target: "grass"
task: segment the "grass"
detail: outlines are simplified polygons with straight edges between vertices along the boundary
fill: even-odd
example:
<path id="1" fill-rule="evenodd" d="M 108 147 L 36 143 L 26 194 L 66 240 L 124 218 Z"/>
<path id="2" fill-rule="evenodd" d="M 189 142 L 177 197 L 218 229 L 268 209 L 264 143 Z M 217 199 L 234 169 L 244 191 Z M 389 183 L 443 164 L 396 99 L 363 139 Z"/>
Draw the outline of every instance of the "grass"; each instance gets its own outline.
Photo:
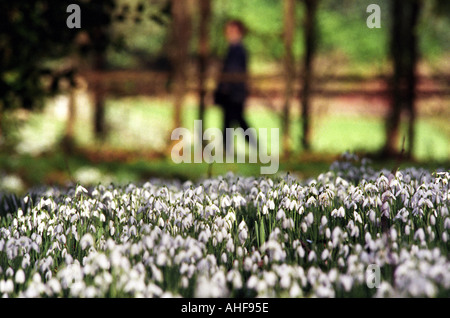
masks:
<path id="1" fill-rule="evenodd" d="M 97 179 L 106 182 L 132 182 L 152 177 L 175 178 L 183 180 L 197 180 L 204 177 L 222 175 L 229 171 L 246 176 L 259 175 L 261 164 L 255 164 L 178 164 L 174 164 L 168 154 L 156 158 L 146 155 L 156 152 L 161 152 L 170 136 L 171 128 L 167 120 L 173 116 L 171 101 L 167 99 L 128 98 L 108 100 L 106 110 L 106 121 L 109 128 L 107 141 L 101 146 L 95 143 L 91 127 L 92 115 L 90 107 L 85 107 L 88 102 L 80 98 L 77 110 L 77 120 L 75 126 L 75 140 L 78 146 L 88 151 L 66 156 L 58 147 L 58 143 L 64 130 L 65 123 L 64 103 L 62 99 L 52 103 L 41 113 L 32 113 L 22 126 L 15 133 L 18 143 L 15 153 L 0 153 L 0 174 L 15 175 L 22 179 L 25 187 L 41 184 L 62 184 L 80 179 L 95 183 Z M 375 151 L 381 147 L 384 138 L 383 123 L 380 118 L 359 116 L 331 115 L 324 114 L 313 118 L 312 153 L 303 153 L 297 138 L 293 138 L 294 156 L 280 161 L 280 173 L 291 172 L 303 178 L 309 178 L 327 170 L 332 161 L 341 153 L 346 151 L 363 153 Z M 416 147 L 415 156 L 418 161 L 404 163 L 410 166 L 424 166 L 429 169 L 442 168 L 448 169 L 450 152 L 448 133 L 441 118 L 420 118 L 417 123 Z M 246 109 L 246 117 L 252 127 L 259 128 L 279 128 L 280 120 L 273 112 L 259 105 L 253 105 Z M 192 130 L 197 114 L 194 100 L 189 98 L 183 111 L 183 126 Z M 204 128 L 221 127 L 222 113 L 218 107 L 209 107 L 206 113 Z M 291 136 L 300 136 L 300 125 L 298 115 L 292 114 Z M 379 166 L 393 167 L 396 162 L 380 162 Z M 245 146 L 242 140 L 238 141 L 238 152 Z"/>

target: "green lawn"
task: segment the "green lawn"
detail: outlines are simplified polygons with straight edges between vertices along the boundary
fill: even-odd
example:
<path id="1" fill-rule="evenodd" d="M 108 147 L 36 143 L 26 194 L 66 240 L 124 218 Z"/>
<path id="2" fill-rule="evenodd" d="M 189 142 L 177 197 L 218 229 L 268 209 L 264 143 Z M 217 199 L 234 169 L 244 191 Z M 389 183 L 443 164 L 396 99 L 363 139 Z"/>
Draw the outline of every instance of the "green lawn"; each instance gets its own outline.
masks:
<path id="1" fill-rule="evenodd" d="M 0 189 L 10 175 L 16 176 L 23 181 L 22 188 L 44 183 L 51 184 L 60 184 L 69 180 L 89 183 L 104 182 L 127 182 L 141 180 L 151 177 L 178 178 L 182 180 L 194 180 L 212 175 L 223 175 L 229 171 L 243 175 L 258 175 L 260 171 L 260 164 L 181 164 L 174 164 L 168 155 L 154 160 L 133 157 L 128 160 L 117 160 L 104 155 L 108 160 L 93 160 L 82 154 L 66 156 L 56 147 L 65 127 L 63 107 L 50 106 L 41 113 L 32 113 L 16 134 L 19 142 L 16 148 L 16 154 L 6 153 L 0 154 Z M 78 104 L 75 134 L 76 143 L 83 148 L 94 150 L 100 149 L 145 152 L 161 151 L 170 137 L 172 112 L 171 101 L 167 99 L 150 100 L 146 98 L 124 98 L 107 101 L 106 119 L 109 129 L 107 142 L 101 148 L 94 142 L 91 126 L 92 114 L 87 103 Z M 294 155 L 288 160 L 281 160 L 279 173 L 293 172 L 304 178 L 312 177 L 328 169 L 330 164 L 341 153 L 346 151 L 369 152 L 378 150 L 382 145 L 384 136 L 382 119 L 358 116 L 323 116 L 313 118 L 312 153 L 303 154 L 299 144 L 300 126 L 297 116 L 292 116 L 291 134 L 294 138 Z M 419 160 L 409 165 L 426 166 L 431 169 L 442 167 L 448 169 L 450 153 L 449 142 L 449 131 L 444 129 L 443 119 L 418 119 L 415 157 Z M 246 116 L 251 126 L 258 128 L 274 128 L 280 125 L 280 118 L 268 109 L 257 105 L 246 109 Z M 197 114 L 194 100 L 188 100 L 183 112 L 183 126 L 192 130 Z M 220 127 L 222 116 L 221 110 L 215 106 L 207 109 L 204 127 Z M 379 166 L 394 167 L 394 162 L 382 162 Z M 238 142 L 238 150 L 245 146 L 242 140 Z"/>

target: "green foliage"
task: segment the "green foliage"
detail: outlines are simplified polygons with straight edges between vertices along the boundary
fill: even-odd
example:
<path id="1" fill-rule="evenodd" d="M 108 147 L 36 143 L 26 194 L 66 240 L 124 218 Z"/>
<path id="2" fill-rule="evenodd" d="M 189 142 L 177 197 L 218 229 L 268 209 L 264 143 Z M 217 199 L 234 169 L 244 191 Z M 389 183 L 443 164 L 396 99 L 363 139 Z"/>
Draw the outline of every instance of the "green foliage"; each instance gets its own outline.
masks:
<path id="1" fill-rule="evenodd" d="M 20 107 L 30 109 L 40 104 L 44 96 L 57 92 L 61 79 L 68 79 L 73 86 L 73 69 L 56 66 L 50 62 L 64 58 L 70 55 L 75 48 L 74 41 L 82 32 L 90 36 L 91 41 L 89 45 L 83 45 L 84 52 L 90 49 L 104 50 L 111 41 L 103 30 L 111 23 L 110 12 L 114 6 L 113 0 L 99 2 L 93 1 L 85 1 L 80 4 L 83 16 L 81 29 L 69 29 L 66 25 L 67 14 L 66 9 L 73 1 L 38 0 L 34 1 L 19 0 L 17 1 L 1 1 L 0 6 L 0 58 L 2 66 L 0 70 L 0 108 L 6 109 Z"/>

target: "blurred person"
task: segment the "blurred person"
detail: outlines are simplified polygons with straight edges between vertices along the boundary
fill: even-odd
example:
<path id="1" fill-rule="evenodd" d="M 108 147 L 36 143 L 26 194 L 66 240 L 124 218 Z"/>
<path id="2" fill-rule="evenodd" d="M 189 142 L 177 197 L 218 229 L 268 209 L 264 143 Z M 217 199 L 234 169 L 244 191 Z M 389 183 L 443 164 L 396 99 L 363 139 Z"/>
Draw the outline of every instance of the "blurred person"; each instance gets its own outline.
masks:
<path id="1" fill-rule="evenodd" d="M 242 42 L 246 32 L 246 28 L 242 22 L 238 20 L 230 20 L 225 25 L 224 31 L 226 39 L 228 43 L 228 50 L 223 63 L 222 70 L 219 83 L 214 93 L 214 103 L 222 108 L 224 112 L 223 127 L 224 133 L 227 128 L 231 128 L 235 123 L 245 131 L 249 138 L 249 144 L 256 149 L 257 145 L 256 134 L 251 130 L 246 130 L 250 127 L 244 117 L 244 106 L 248 95 L 247 80 L 247 71 L 248 57 L 247 52 Z M 229 154 L 235 149 L 229 149 L 234 143 L 227 143 L 226 153 Z"/>

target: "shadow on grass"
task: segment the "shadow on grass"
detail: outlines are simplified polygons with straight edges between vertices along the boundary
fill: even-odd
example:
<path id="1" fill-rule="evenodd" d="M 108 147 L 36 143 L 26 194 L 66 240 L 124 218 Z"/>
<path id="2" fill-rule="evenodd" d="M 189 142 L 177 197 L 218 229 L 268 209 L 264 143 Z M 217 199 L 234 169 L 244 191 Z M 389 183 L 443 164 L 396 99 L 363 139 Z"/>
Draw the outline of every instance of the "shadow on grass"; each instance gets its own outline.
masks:
<path id="1" fill-rule="evenodd" d="M 20 178 L 23 182 L 23 188 L 21 192 L 32 187 L 45 185 L 56 186 L 67 186 L 78 182 L 84 184 L 89 183 L 93 184 L 104 183 L 126 184 L 132 182 L 145 182 L 152 178 L 169 179 L 177 179 L 183 182 L 189 180 L 194 182 L 205 178 L 223 175 L 231 172 L 237 175 L 248 176 L 261 176 L 260 171 L 262 164 L 236 163 L 231 164 L 223 163 L 215 163 L 211 165 L 204 163 L 189 163 L 175 164 L 169 156 L 152 153 L 125 152 L 113 151 L 78 150 L 69 156 L 60 151 L 51 152 L 38 156 L 0 154 L 0 174 L 12 174 Z M 316 153 L 300 153 L 281 160 L 279 170 L 275 176 L 283 176 L 289 173 L 303 180 L 317 176 L 321 173 L 328 171 L 332 162 L 338 159 L 339 155 Z M 450 161 L 442 162 L 427 161 L 421 162 L 408 160 L 401 162 L 400 168 L 411 167 L 421 167 L 432 171 L 438 169 L 450 170 Z M 398 165 L 398 160 L 373 160 L 370 166 L 376 169 L 386 168 L 390 170 Z"/>

